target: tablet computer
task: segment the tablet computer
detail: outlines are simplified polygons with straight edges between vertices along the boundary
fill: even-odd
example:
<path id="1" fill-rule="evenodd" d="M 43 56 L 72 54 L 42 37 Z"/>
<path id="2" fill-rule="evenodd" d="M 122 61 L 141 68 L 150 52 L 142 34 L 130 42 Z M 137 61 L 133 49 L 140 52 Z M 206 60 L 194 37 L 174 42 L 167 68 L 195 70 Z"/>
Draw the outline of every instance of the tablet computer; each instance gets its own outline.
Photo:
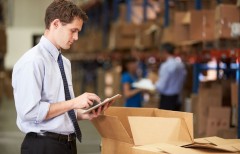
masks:
<path id="1" fill-rule="evenodd" d="M 101 106 L 105 105 L 105 104 L 114 100 L 116 100 L 122 97 L 122 95 L 118 94 L 117 94 L 112 97 L 108 99 L 103 101 L 104 102 L 98 103 L 94 103 L 91 107 L 87 109 L 82 111 L 83 114 L 88 113 L 96 109 Z"/>

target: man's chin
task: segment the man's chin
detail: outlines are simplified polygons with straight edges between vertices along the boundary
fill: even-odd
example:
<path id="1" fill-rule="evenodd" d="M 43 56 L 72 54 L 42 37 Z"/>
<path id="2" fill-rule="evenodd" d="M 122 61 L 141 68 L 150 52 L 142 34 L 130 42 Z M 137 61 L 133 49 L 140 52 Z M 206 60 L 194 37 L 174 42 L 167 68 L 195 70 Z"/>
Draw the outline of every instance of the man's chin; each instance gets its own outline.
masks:
<path id="1" fill-rule="evenodd" d="M 69 48 L 72 46 L 69 45 L 70 46 L 65 46 L 61 48 L 65 50 L 71 49 Z"/>

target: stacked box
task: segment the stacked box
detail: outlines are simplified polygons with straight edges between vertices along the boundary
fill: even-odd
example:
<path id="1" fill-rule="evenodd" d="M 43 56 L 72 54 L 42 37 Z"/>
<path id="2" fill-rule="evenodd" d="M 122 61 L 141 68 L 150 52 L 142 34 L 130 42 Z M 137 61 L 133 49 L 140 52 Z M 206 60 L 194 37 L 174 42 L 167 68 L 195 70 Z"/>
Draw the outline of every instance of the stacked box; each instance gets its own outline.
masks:
<path id="1" fill-rule="evenodd" d="M 174 41 L 176 44 L 180 44 L 181 42 L 188 41 L 190 40 L 189 25 L 184 25 L 183 22 L 184 19 L 187 14 L 188 13 L 182 12 L 175 12 L 174 20 L 173 29 L 174 29 L 173 33 L 174 37 Z"/>
<path id="2" fill-rule="evenodd" d="M 239 10 L 236 5 L 230 5 L 222 4 L 217 7 L 215 13 L 215 21 L 216 25 L 215 32 L 215 37 L 218 38 L 223 38 L 225 39 L 232 38 L 231 33 L 231 27 L 232 23 L 238 22 L 240 21 L 240 17 Z"/>
<path id="3" fill-rule="evenodd" d="M 208 111 L 207 125 L 206 132 L 206 136 L 217 136 L 219 131 L 226 130 L 230 128 L 230 122 L 231 108 L 229 107 L 210 107 Z"/>
<path id="4" fill-rule="evenodd" d="M 111 27 L 109 41 L 109 48 L 112 49 L 130 49 L 136 46 L 135 44 L 136 40 L 137 33 L 139 32 L 139 26 L 134 24 L 128 23 L 113 23 Z"/>
<path id="5" fill-rule="evenodd" d="M 197 111 L 195 112 L 197 117 L 198 132 L 198 136 L 205 136 L 206 134 L 206 130 L 208 114 L 208 111 L 210 107 L 221 107 L 222 103 L 222 90 L 221 85 L 215 84 L 211 85 L 209 86 L 211 87 L 206 86 L 202 86 L 199 90 L 197 107 Z"/>
<path id="6" fill-rule="evenodd" d="M 190 38 L 191 40 L 202 41 L 210 41 L 214 40 L 214 16 L 214 10 L 192 10 L 191 12 L 190 29 Z"/>

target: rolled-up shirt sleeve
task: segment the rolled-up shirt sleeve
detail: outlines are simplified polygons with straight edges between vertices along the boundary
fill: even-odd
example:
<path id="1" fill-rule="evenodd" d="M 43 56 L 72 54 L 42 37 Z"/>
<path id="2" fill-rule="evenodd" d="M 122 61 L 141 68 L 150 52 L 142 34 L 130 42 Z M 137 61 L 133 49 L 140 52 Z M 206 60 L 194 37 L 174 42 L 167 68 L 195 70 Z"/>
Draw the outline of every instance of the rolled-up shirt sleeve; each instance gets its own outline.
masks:
<path id="1" fill-rule="evenodd" d="M 16 109 L 20 118 L 24 121 L 33 121 L 34 123 L 38 123 L 42 122 L 45 118 L 49 110 L 50 105 L 48 101 L 46 100 L 41 100 L 41 94 L 43 85 L 44 73 L 44 66 L 41 60 L 42 59 L 37 59 L 33 60 L 29 60 L 23 64 L 13 72 L 12 81 L 14 92 L 14 97 L 16 105 Z"/>

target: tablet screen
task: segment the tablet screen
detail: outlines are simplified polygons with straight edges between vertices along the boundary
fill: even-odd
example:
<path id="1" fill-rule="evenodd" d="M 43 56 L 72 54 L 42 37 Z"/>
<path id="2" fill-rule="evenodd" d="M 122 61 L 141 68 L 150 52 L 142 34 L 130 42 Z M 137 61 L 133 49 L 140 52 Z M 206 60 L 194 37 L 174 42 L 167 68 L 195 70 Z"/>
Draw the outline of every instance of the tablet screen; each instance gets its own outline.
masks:
<path id="1" fill-rule="evenodd" d="M 121 95 L 119 94 L 116 95 L 108 99 L 103 101 L 104 102 L 98 103 L 94 102 L 92 106 L 86 110 L 83 110 L 82 114 L 83 113 L 88 113 L 96 109 L 101 106 L 105 105 L 107 103 L 117 99 L 121 98 Z"/>

